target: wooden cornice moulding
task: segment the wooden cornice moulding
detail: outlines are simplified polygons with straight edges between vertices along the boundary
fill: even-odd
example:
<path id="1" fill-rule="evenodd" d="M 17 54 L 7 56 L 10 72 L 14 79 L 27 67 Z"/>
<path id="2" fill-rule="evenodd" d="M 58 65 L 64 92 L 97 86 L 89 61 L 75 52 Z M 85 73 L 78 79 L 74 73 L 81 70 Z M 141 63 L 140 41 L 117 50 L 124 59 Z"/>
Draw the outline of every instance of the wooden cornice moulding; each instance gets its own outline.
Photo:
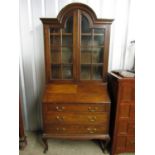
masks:
<path id="1" fill-rule="evenodd" d="M 67 5 L 63 8 L 62 8 L 57 17 L 58 18 L 40 18 L 41 21 L 45 24 L 63 24 L 66 19 L 69 16 L 67 15 L 72 13 L 71 12 L 75 11 L 77 8 L 77 10 L 79 9 L 85 12 L 83 12 L 87 17 L 87 13 L 88 14 L 94 24 L 113 24 L 111 23 L 115 20 L 113 19 L 105 19 L 97 18 L 96 14 L 95 13 L 88 5 L 80 3 L 72 3 L 68 5 Z M 90 19 L 89 22 L 91 23 Z"/>

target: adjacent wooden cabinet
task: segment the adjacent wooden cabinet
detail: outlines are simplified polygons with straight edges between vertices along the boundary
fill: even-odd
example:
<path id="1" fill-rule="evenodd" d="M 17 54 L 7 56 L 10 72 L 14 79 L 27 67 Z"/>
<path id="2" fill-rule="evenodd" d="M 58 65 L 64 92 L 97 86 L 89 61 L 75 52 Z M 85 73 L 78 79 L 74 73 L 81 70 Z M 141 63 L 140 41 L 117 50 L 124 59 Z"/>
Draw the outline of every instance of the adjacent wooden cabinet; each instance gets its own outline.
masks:
<path id="1" fill-rule="evenodd" d="M 45 55 L 46 81 L 42 104 L 43 114 L 43 138 L 45 145 L 45 153 L 48 149 L 47 138 L 85 139 L 96 139 L 105 140 L 107 143 L 110 139 L 109 132 L 109 119 L 111 102 L 108 94 L 106 81 L 107 81 L 108 56 L 109 50 L 110 30 L 110 26 L 113 20 L 111 19 L 98 19 L 92 9 L 86 5 L 78 3 L 71 3 L 61 10 L 56 19 L 46 18 L 40 18 L 43 23 L 44 33 Z"/>
<path id="2" fill-rule="evenodd" d="M 112 103 L 111 110 L 111 135 L 112 139 L 111 144 L 112 144 L 111 149 L 111 155 L 115 155 L 121 153 L 130 152 L 134 152 L 135 150 L 135 79 L 133 78 L 125 78 L 119 75 L 114 72 L 111 72 L 108 77 L 108 85 Z"/>

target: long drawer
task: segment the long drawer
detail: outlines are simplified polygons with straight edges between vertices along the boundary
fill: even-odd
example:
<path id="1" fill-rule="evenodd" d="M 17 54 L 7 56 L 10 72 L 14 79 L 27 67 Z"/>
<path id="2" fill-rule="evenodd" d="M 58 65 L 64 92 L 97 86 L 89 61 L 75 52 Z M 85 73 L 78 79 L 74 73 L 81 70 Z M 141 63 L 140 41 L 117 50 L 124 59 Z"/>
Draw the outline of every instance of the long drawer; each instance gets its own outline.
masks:
<path id="1" fill-rule="evenodd" d="M 96 126 L 86 125 L 88 126 L 74 125 L 75 126 L 71 125 L 67 126 L 68 125 L 53 125 L 47 124 L 46 126 L 45 124 L 44 131 L 45 133 L 56 134 L 65 134 L 63 135 L 68 134 L 106 134 L 107 132 L 107 128 L 104 126 Z"/>
<path id="2" fill-rule="evenodd" d="M 88 113 L 70 113 L 72 112 L 68 113 L 58 112 L 54 112 L 51 114 L 45 115 L 44 120 L 45 125 L 46 123 L 51 124 L 78 124 L 82 125 L 87 124 L 103 124 L 101 125 L 107 124 L 109 116 L 109 114 L 104 112 L 102 113 L 96 113 L 92 114 Z"/>
<path id="3" fill-rule="evenodd" d="M 127 137 L 126 150 L 130 152 L 131 151 L 135 150 L 135 137 L 133 136 L 129 136 Z"/>
<path id="4" fill-rule="evenodd" d="M 117 136 L 116 147 L 116 153 L 125 152 L 133 152 L 135 148 L 135 137 L 133 136 L 124 135 L 122 136 Z"/>
<path id="5" fill-rule="evenodd" d="M 128 127 L 128 135 L 135 135 L 135 122 L 129 122 Z"/>
<path id="6" fill-rule="evenodd" d="M 52 113 L 53 111 L 62 112 L 92 112 L 90 113 L 99 112 L 106 112 L 110 111 L 110 105 L 109 103 L 95 104 L 84 103 L 86 104 L 75 103 L 77 104 L 73 103 L 75 104 L 69 103 L 49 103 L 42 105 L 45 107 L 43 107 L 46 112 L 46 114 Z"/>

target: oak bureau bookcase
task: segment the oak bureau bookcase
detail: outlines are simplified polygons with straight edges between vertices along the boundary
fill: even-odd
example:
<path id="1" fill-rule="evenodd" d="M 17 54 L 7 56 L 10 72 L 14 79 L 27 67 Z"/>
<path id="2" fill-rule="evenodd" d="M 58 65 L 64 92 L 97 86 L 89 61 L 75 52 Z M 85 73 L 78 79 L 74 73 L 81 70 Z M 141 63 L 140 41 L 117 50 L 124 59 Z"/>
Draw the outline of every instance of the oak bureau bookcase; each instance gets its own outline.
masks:
<path id="1" fill-rule="evenodd" d="M 42 101 L 43 123 L 43 139 L 45 146 L 45 153 L 48 149 L 47 139 L 50 138 L 77 139 L 81 139 L 85 140 L 92 139 L 97 139 L 106 144 L 100 146 L 105 147 L 110 139 L 109 132 L 109 122 L 111 101 L 110 100 L 107 89 L 107 78 L 108 58 L 110 34 L 110 26 L 113 20 L 111 19 L 98 19 L 92 9 L 86 5 L 79 3 L 72 3 L 63 8 L 55 19 L 53 18 L 40 18 L 43 23 L 44 35 L 45 57 L 46 83 Z"/>

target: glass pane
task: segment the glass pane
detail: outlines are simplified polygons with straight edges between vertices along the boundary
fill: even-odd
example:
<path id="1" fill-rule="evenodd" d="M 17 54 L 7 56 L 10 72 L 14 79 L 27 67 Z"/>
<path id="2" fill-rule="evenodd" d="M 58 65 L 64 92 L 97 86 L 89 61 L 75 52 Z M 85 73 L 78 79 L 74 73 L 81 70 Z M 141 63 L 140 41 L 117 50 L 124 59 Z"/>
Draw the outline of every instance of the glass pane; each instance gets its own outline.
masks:
<path id="1" fill-rule="evenodd" d="M 60 46 L 61 44 L 61 39 L 60 35 L 51 35 L 51 42 L 52 46 Z"/>
<path id="2" fill-rule="evenodd" d="M 55 64 L 53 63 L 57 64 L 61 62 L 59 60 L 60 56 L 60 48 L 52 48 L 51 51 L 51 63 Z"/>
<path id="3" fill-rule="evenodd" d="M 94 80 L 97 80 L 102 79 L 102 66 L 93 66 L 93 75 L 92 75 Z"/>
<path id="4" fill-rule="evenodd" d="M 60 79 L 60 65 L 52 65 L 52 79 Z"/>
<path id="5" fill-rule="evenodd" d="M 72 49 L 67 47 L 62 47 L 62 63 L 72 63 Z"/>
<path id="6" fill-rule="evenodd" d="M 104 44 L 104 36 L 100 35 L 96 36 L 94 36 L 94 44 L 96 44 L 98 46 L 103 46 Z"/>
<path id="7" fill-rule="evenodd" d="M 71 34 L 71 36 L 65 35 L 63 35 L 62 38 L 62 46 L 72 46 L 73 41 L 72 36 Z"/>
<path id="8" fill-rule="evenodd" d="M 92 36 L 82 36 L 81 41 L 81 46 L 86 47 L 88 46 L 92 46 L 93 44 Z"/>
<path id="9" fill-rule="evenodd" d="M 92 51 L 93 51 L 92 54 L 92 62 L 95 63 L 103 63 L 103 48 L 95 47 L 97 48 L 93 48 Z"/>
<path id="10" fill-rule="evenodd" d="M 104 34 L 104 29 L 98 28 L 96 29 L 94 29 L 94 33 L 97 34 L 95 33 Z"/>
<path id="11" fill-rule="evenodd" d="M 90 64 L 91 62 L 91 48 L 81 48 L 81 64 Z"/>
<path id="12" fill-rule="evenodd" d="M 63 32 L 68 33 L 72 33 L 73 31 L 73 16 L 70 16 L 66 21 L 65 30 L 64 28 Z"/>
<path id="13" fill-rule="evenodd" d="M 84 16 L 82 14 L 82 20 L 81 25 L 82 33 L 90 33 L 91 31 L 91 29 L 89 27 L 89 23 L 88 19 Z"/>
<path id="14" fill-rule="evenodd" d="M 64 79 L 72 79 L 72 66 L 63 66 L 62 71 L 63 76 L 62 74 L 63 78 Z"/>
<path id="15" fill-rule="evenodd" d="M 91 76 L 90 71 L 90 66 L 84 65 L 82 65 L 81 68 L 81 79 L 84 80 L 90 80 Z"/>
<path id="16" fill-rule="evenodd" d="M 50 28 L 50 33 L 60 33 L 60 29 L 56 28 Z"/>

